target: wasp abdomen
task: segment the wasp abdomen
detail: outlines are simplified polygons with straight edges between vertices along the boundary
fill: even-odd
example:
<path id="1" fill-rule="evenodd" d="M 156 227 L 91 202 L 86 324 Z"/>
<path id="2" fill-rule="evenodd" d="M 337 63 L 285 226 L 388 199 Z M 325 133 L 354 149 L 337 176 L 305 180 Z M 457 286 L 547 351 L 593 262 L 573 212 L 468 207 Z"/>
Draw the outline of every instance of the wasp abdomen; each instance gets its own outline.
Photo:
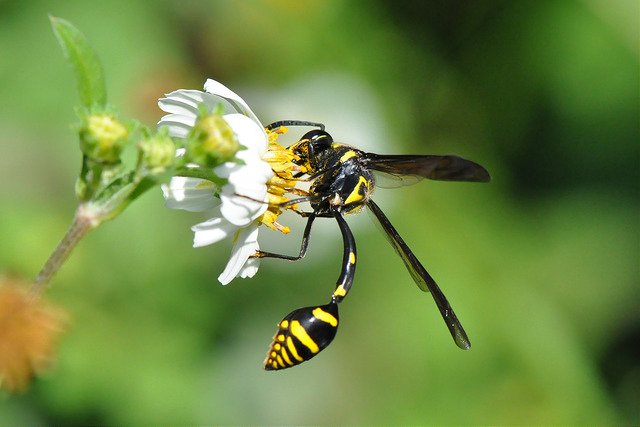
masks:
<path id="1" fill-rule="evenodd" d="M 278 325 L 278 331 L 274 337 L 264 363 L 265 370 L 273 370 L 284 369 L 301 363 L 312 358 L 331 343 L 336 334 L 339 320 L 337 303 L 330 303 L 326 305 L 300 308 L 288 314 Z"/>

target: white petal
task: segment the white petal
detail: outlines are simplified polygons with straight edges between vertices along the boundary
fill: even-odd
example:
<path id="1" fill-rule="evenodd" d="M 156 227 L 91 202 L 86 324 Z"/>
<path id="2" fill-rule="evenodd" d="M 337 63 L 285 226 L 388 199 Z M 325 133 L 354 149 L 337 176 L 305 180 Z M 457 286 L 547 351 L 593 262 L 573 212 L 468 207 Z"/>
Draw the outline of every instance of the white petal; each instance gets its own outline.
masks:
<path id="1" fill-rule="evenodd" d="M 169 114 L 162 117 L 158 123 L 158 128 L 165 126 L 169 127 L 169 135 L 173 137 L 182 138 L 186 138 L 186 137 L 195 124 L 196 120 L 196 116 L 191 116 L 179 114 Z"/>
<path id="2" fill-rule="evenodd" d="M 249 117 L 261 128 L 264 128 L 257 117 L 242 98 L 222 84 L 212 79 L 207 79 L 204 86 L 205 91 L 209 93 L 223 98 L 229 102 L 237 111 Z"/>
<path id="3" fill-rule="evenodd" d="M 267 137 L 264 129 L 256 122 L 241 114 L 227 114 L 223 116 L 224 120 L 228 123 L 237 137 L 239 143 L 248 149 L 242 151 L 255 151 L 260 156 L 265 153 L 268 145 Z"/>
<path id="4" fill-rule="evenodd" d="M 260 262 L 260 258 L 249 258 L 244 265 L 240 271 L 237 276 L 242 278 L 253 277 L 257 272 L 259 268 Z M 258 248 L 255 249 L 258 250 Z"/>
<path id="5" fill-rule="evenodd" d="M 193 247 L 200 247 L 216 243 L 228 237 L 237 231 L 237 227 L 227 221 L 218 214 L 213 218 L 204 222 L 195 225 L 191 228 L 194 233 Z"/>
<path id="6" fill-rule="evenodd" d="M 254 184 L 260 184 L 265 185 L 270 178 L 274 176 L 273 171 L 268 163 L 258 158 L 246 156 L 244 159 L 239 156 L 245 163 L 242 168 L 231 170 L 227 178 L 232 185 L 238 186 L 242 183 L 247 182 Z"/>
<path id="7" fill-rule="evenodd" d="M 268 207 L 267 203 L 260 203 L 267 200 L 267 193 L 266 186 L 235 188 L 226 184 L 220 193 L 220 198 L 222 202 L 221 208 L 221 212 L 224 218 L 230 222 L 240 227 L 245 226 L 265 212 Z"/>
<path id="8" fill-rule="evenodd" d="M 239 170 L 244 166 L 234 162 L 226 162 L 214 168 L 213 170 L 216 176 L 228 179 L 231 174 Z"/>
<path id="9" fill-rule="evenodd" d="M 184 99 L 176 97 L 170 97 L 166 98 L 160 98 L 158 101 L 158 105 L 162 111 L 173 114 L 189 115 L 194 116 L 198 116 L 198 110 L 197 106 L 193 105 L 195 103 L 186 101 Z"/>
<path id="10" fill-rule="evenodd" d="M 253 263 L 249 266 L 247 270 L 244 270 L 245 265 L 249 259 L 259 248 L 257 241 L 258 231 L 258 227 L 255 223 L 247 227 L 243 228 L 239 230 L 235 238 L 231 256 L 224 270 L 218 278 L 218 279 L 224 286 L 236 277 L 243 272 L 247 275 L 253 276 L 257 270 L 257 266 Z"/>
<path id="11" fill-rule="evenodd" d="M 167 99 L 172 99 L 174 102 L 181 103 L 197 110 L 199 104 L 204 103 L 210 112 L 219 102 L 219 99 L 211 94 L 197 90 L 190 90 L 180 89 L 165 95 L 167 97 L 158 101 L 161 108 L 165 111 L 160 103 L 160 101 L 163 101 Z"/>
<path id="12" fill-rule="evenodd" d="M 168 184 L 161 187 L 165 201 L 166 207 L 173 209 L 180 209 L 190 211 L 202 211 L 214 208 L 220 204 L 220 200 L 213 195 L 217 187 L 209 181 L 197 178 L 177 177 L 173 177 Z"/>
<path id="13" fill-rule="evenodd" d="M 215 168 L 214 171 L 217 176 L 228 179 L 230 184 L 234 186 L 251 185 L 265 185 L 268 180 L 273 176 L 273 171 L 268 163 L 254 156 L 248 155 L 241 159 L 246 164 L 240 164 L 231 162 L 227 162 Z"/>

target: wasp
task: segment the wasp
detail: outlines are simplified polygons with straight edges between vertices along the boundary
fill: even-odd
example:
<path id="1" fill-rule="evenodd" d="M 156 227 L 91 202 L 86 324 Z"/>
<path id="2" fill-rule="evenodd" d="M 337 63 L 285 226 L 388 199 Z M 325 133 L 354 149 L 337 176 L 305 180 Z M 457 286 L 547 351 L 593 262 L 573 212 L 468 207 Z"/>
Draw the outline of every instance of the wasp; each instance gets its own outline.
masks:
<path id="1" fill-rule="evenodd" d="M 338 304 L 347 296 L 354 280 L 357 261 L 356 241 L 343 216 L 359 212 L 364 206 L 371 211 L 383 229 L 388 240 L 403 261 L 412 278 L 421 290 L 431 294 L 456 345 L 462 349 L 469 349 L 471 345 L 465 331 L 442 291 L 396 230 L 387 217 L 371 197 L 376 186 L 391 188 L 415 183 L 424 178 L 443 181 L 489 182 L 490 176 L 486 169 L 479 164 L 454 155 L 383 155 L 365 152 L 351 146 L 335 142 L 322 123 L 290 120 L 284 120 L 270 124 L 267 129 L 272 130 L 282 126 L 305 126 L 315 128 L 303 135 L 301 139 L 288 148 L 296 157 L 295 163 L 307 172 L 297 173 L 296 178 L 311 183 L 309 190 L 300 197 L 291 200 L 288 205 L 307 202 L 311 205 L 311 212 L 297 212 L 307 219 L 299 254 L 295 256 L 259 251 L 253 256 L 261 258 L 276 258 L 295 261 L 303 258 L 306 254 L 313 222 L 317 218 L 333 218 L 337 223 L 343 239 L 343 255 L 340 273 L 329 302 L 324 305 L 305 307 L 294 310 L 281 320 L 266 357 L 264 364 L 265 370 L 278 370 L 295 366 L 314 357 L 332 342 L 336 334 L 339 322 Z"/>

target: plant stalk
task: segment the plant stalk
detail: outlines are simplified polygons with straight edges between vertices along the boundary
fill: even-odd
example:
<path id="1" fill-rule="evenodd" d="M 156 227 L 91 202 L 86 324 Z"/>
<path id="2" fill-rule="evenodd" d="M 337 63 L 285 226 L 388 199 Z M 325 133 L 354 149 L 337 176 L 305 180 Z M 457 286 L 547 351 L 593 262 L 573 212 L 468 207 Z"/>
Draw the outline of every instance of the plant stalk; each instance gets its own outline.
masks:
<path id="1" fill-rule="evenodd" d="M 83 237 L 98 224 L 95 218 L 86 213 L 85 206 L 81 204 L 76 211 L 74 218 L 66 234 L 49 257 L 36 278 L 31 288 L 31 293 L 34 298 L 38 297 L 42 294 L 53 277 L 60 268 Z"/>

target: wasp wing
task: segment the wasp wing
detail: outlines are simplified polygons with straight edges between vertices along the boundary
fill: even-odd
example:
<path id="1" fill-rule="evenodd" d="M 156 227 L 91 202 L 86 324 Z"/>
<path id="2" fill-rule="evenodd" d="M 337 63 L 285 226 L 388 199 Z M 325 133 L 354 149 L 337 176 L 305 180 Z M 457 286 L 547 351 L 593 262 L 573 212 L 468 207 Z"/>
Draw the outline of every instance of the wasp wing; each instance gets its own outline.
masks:
<path id="1" fill-rule="evenodd" d="M 426 292 L 431 292 L 437 306 L 457 346 L 463 349 L 469 349 L 471 345 L 465 331 L 446 298 L 434 280 L 415 256 L 390 222 L 386 216 L 373 200 L 369 199 L 367 205 L 370 210 L 375 216 L 382 227 L 388 240 L 402 259 L 410 274 L 420 289 Z"/>
<path id="2" fill-rule="evenodd" d="M 382 172 L 376 170 L 372 170 L 375 180 L 375 186 L 381 188 L 385 188 L 389 189 L 412 185 L 424 179 L 425 178 L 417 175 L 404 175 L 394 174 Z"/>
<path id="3" fill-rule="evenodd" d="M 364 166 L 376 172 L 377 185 L 384 188 L 390 188 L 413 184 L 424 178 L 435 180 L 450 181 L 485 182 L 490 181 L 490 175 L 484 167 L 472 161 L 453 155 L 381 155 L 373 153 L 365 153 L 362 160 Z"/>

